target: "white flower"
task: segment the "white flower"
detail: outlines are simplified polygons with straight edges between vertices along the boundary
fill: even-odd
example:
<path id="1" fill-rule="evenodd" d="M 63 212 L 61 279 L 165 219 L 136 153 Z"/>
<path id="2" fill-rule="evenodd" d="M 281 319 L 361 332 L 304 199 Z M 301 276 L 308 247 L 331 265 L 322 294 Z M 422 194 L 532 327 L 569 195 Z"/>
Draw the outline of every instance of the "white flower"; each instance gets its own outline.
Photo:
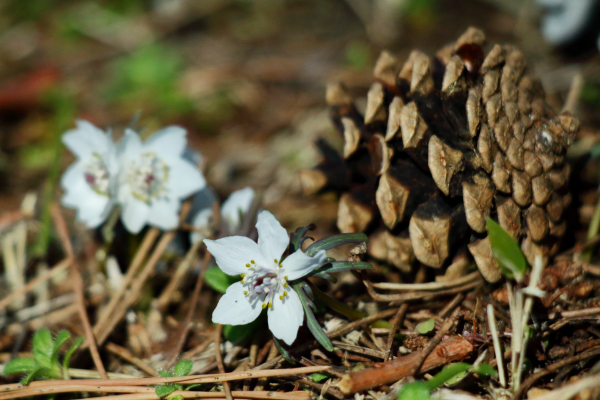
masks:
<path id="1" fill-rule="evenodd" d="M 282 261 L 282 256 L 289 243 L 289 238 L 287 232 L 270 212 L 263 211 L 259 214 L 256 226 L 258 233 L 258 243 L 246 237 L 233 236 L 215 240 L 203 239 L 208 251 L 215 257 L 217 264 L 222 271 L 230 275 L 242 275 L 242 281 L 232 284 L 220 300 L 212 316 L 213 322 L 222 324 L 237 325 L 247 324 L 256 319 L 263 309 L 268 308 L 268 324 L 275 337 L 291 345 L 296 338 L 298 329 L 302 325 L 304 316 L 303 308 L 299 298 L 295 291 L 289 287 L 288 281 L 296 280 L 306 275 L 323 263 L 326 257 L 325 251 L 320 251 L 313 257 L 309 257 L 300 250 L 296 251 Z"/>
<path id="2" fill-rule="evenodd" d="M 77 161 L 66 170 L 61 179 L 61 186 L 66 190 L 61 202 L 66 206 L 77 209 L 77 218 L 90 228 L 96 228 L 105 221 L 114 206 L 113 193 L 113 186 L 118 170 L 115 145 L 110 134 L 105 132 L 86 121 L 76 120 L 77 128 L 66 132 L 62 137 L 63 142 L 77 158 Z"/>
<path id="3" fill-rule="evenodd" d="M 167 231 L 178 227 L 178 213 L 180 206 L 180 201 L 205 186 L 205 180 L 196 166 L 182 157 L 186 146 L 186 130 L 176 126 L 169 126 L 155 133 L 143 142 L 137 133 L 127 128 L 124 137 L 119 145 L 119 172 L 117 198 L 122 207 L 122 220 L 126 228 L 133 233 L 138 233 L 147 223 Z"/>
<path id="4" fill-rule="evenodd" d="M 220 211 L 222 220 L 224 220 L 228 227 L 228 232 L 236 232 L 241 223 L 241 216 L 247 214 L 255 197 L 255 192 L 251 187 L 247 187 L 234 192 L 222 203 Z M 193 226 L 201 229 L 208 228 L 213 214 L 213 209 L 212 204 L 207 204 L 197 212 L 192 221 Z M 191 232 L 190 239 L 193 244 L 201 240 L 206 236 L 201 232 Z"/>

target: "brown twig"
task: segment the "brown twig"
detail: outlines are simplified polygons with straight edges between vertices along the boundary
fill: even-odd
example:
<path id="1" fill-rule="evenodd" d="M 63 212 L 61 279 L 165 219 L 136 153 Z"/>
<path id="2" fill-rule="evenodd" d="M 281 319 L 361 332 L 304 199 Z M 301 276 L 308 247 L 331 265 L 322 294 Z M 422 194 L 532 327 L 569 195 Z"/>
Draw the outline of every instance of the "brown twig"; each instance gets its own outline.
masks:
<path id="1" fill-rule="evenodd" d="M 297 379 L 293 379 L 293 382 L 297 382 L 304 385 L 314 389 L 321 393 L 322 393 L 324 389 L 326 393 L 340 400 L 344 398 L 344 394 L 343 394 L 338 390 L 330 386 L 330 387 L 325 388 L 325 385 L 317 383 L 309 379 L 298 377 Z"/>
<path id="2" fill-rule="evenodd" d="M 171 300 L 172 295 L 178 287 L 182 279 L 194 263 L 198 250 L 203 242 L 199 241 L 194 243 L 188 251 L 185 258 L 179 265 L 166 287 L 161 294 L 158 300 L 158 309 L 164 312 Z"/>
<path id="3" fill-rule="evenodd" d="M 222 330 L 222 325 L 217 323 L 217 327 L 215 331 L 215 352 L 218 369 L 221 374 L 225 373 L 225 369 L 223 363 L 220 346 Z M 226 400 L 233 400 L 232 394 L 228 382 L 223 382 L 223 386 L 225 394 Z"/>
<path id="4" fill-rule="evenodd" d="M 458 293 L 472 289 L 482 284 L 482 279 L 477 279 L 475 280 L 463 285 L 449 289 L 429 292 L 429 291 L 412 292 L 399 294 L 381 294 L 375 291 L 372 283 L 367 280 L 363 280 L 369 294 L 375 301 L 387 302 L 394 301 L 403 301 L 416 300 L 426 298 L 430 298 L 445 295 Z"/>
<path id="5" fill-rule="evenodd" d="M 185 341 L 190 330 L 193 325 L 192 321 L 197 305 L 201 288 L 203 283 L 208 264 L 211 256 L 210 252 L 206 251 L 201 271 L 196 282 L 190 305 L 184 324 L 184 328 L 175 347 L 171 358 L 167 364 L 169 368 L 175 363 L 179 356 L 179 355 L 183 348 Z M 195 254 L 196 250 L 192 253 Z"/>
<path id="6" fill-rule="evenodd" d="M 67 227 L 64 219 L 57 203 L 53 202 L 50 206 L 56 229 L 60 240 L 67 257 L 72 260 L 70 264 L 71 268 L 74 291 L 77 301 L 78 310 L 81 321 L 84 328 L 86 340 L 89 345 L 89 349 L 94 363 L 98 371 L 103 379 L 107 379 L 106 371 L 102 363 L 87 312 L 85 304 L 84 285 L 79 266 L 74 254 Z"/>
<path id="7" fill-rule="evenodd" d="M 146 234 L 131 263 L 124 278 L 122 285 L 117 293 L 115 293 L 94 327 L 94 333 L 97 337 L 105 331 L 107 325 L 111 319 L 115 310 L 131 282 L 135 277 L 139 268 L 156 240 L 160 232 L 157 228 L 151 228 Z"/>
<path id="8" fill-rule="evenodd" d="M 136 357 L 127 349 L 110 342 L 105 345 L 106 350 L 122 358 L 145 372 L 151 376 L 157 377 L 160 376 L 156 371 L 140 359 Z"/>
<path id="9" fill-rule="evenodd" d="M 429 342 L 425 348 L 421 352 L 421 353 L 415 362 L 410 374 L 410 376 L 414 376 L 418 375 L 423 364 L 425 360 L 438 344 L 441 343 L 442 339 L 447 333 L 450 329 L 458 317 L 458 315 L 460 308 L 456 307 L 450 317 L 446 319 L 444 323 L 435 335 Z"/>
<path id="10" fill-rule="evenodd" d="M 421 350 L 397 359 L 379 364 L 377 368 L 372 368 L 344 375 L 337 387 L 344 393 L 348 394 L 365 390 L 389 383 L 395 382 L 411 374 L 414 365 L 425 351 Z M 470 355 L 473 350 L 473 345 L 467 340 L 459 336 L 455 336 L 442 341 L 426 358 L 420 370 L 424 372 L 449 363 L 460 360 Z"/>
<path id="11" fill-rule="evenodd" d="M 373 350 L 369 348 L 358 346 L 351 345 L 338 341 L 333 341 L 332 344 L 336 347 L 343 350 L 353 352 L 361 355 L 385 359 L 385 355 L 384 352 L 380 351 Z"/>
<path id="12" fill-rule="evenodd" d="M 167 232 L 161 238 L 146 264 L 140 273 L 136 275 L 129 291 L 125 293 L 125 297 L 119 302 L 113 311 L 110 319 L 103 326 L 104 329 L 97 334 L 98 343 L 102 344 L 105 341 L 115 327 L 125 315 L 128 308 L 136 302 L 143 286 L 146 281 L 154 271 L 155 266 L 171 241 L 175 236 L 175 232 Z"/>
<path id="13" fill-rule="evenodd" d="M 13 292 L 12 292 L 6 297 L 0 301 L 0 310 L 6 308 L 13 301 L 28 292 L 34 288 L 39 284 L 51 278 L 55 275 L 65 270 L 70 267 L 72 259 L 67 258 L 55 264 L 52 268 L 45 271 L 33 279 L 24 286 Z"/>
<path id="14" fill-rule="evenodd" d="M 565 358 L 548 366 L 544 369 L 533 374 L 523 381 L 514 395 L 512 399 L 519 399 L 536 381 L 545 376 L 561 370 L 564 366 L 588 359 L 595 356 L 600 355 L 600 348 L 594 348 L 575 356 Z"/>

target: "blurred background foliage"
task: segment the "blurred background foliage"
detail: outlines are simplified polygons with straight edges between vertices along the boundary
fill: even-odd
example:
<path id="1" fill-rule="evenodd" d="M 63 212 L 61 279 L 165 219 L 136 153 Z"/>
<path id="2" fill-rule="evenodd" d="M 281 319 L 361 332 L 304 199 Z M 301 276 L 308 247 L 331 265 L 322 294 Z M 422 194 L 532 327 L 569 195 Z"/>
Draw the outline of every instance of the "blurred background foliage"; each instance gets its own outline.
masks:
<path id="1" fill-rule="evenodd" d="M 600 98 L 600 73 L 598 48 L 577 42 L 565 48 L 555 48 L 543 40 L 540 29 L 542 9 L 532 0 L 129 0 L 1 0 L 0 13 L 0 209 L 15 209 L 27 190 L 54 195 L 57 175 L 73 160 L 60 145 L 59 135 L 73 125 L 74 118 L 84 118 L 99 126 L 112 129 L 117 138 L 137 114 L 136 128 L 148 133 L 167 124 L 181 124 L 189 130 L 190 146 L 202 154 L 207 178 L 221 196 L 247 184 L 265 192 L 265 206 L 281 210 L 282 222 L 299 227 L 319 219 L 334 227 L 335 202 L 327 197 L 306 202 L 294 195 L 293 178 L 296 170 L 313 166 L 319 157 L 312 142 L 323 136 L 339 148 L 341 143 L 328 122 L 324 101 L 324 85 L 331 80 L 344 80 L 358 98 L 365 95 L 370 83 L 373 65 L 381 49 L 388 49 L 404 60 L 414 47 L 432 54 L 471 25 L 484 29 L 490 42 L 511 42 L 520 46 L 547 89 L 550 104 L 560 109 L 575 75 L 579 73 L 585 78 L 579 107 L 584 126 L 581 136 L 596 144 Z M 597 173 L 589 174 L 590 187 L 597 188 Z"/>

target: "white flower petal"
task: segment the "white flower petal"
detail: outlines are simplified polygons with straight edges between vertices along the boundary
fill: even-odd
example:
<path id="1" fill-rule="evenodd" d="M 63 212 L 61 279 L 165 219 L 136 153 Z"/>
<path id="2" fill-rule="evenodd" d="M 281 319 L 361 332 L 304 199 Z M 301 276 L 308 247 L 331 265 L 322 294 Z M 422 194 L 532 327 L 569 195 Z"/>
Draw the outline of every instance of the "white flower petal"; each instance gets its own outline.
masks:
<path id="1" fill-rule="evenodd" d="M 279 263 L 283 254 L 289 243 L 289 237 L 287 232 L 269 211 L 263 210 L 258 216 L 256 227 L 258 231 L 258 245 L 264 256 L 268 260 L 270 264 L 276 259 Z"/>
<path id="2" fill-rule="evenodd" d="M 256 242 L 247 237 L 237 236 L 232 236 L 215 240 L 203 239 L 208 250 L 214 257 L 220 269 L 225 273 L 229 275 L 239 275 L 247 271 L 246 264 L 254 260 L 259 265 L 267 265 L 265 260 Z"/>
<path id="3" fill-rule="evenodd" d="M 156 200 L 153 200 L 150 209 L 148 223 L 163 230 L 172 230 L 177 228 L 179 224 L 179 210 L 180 204 L 179 200 L 163 199 Z"/>
<path id="4" fill-rule="evenodd" d="M 241 222 L 240 213 L 243 215 L 247 214 L 255 197 L 255 193 L 253 189 L 247 186 L 246 188 L 233 192 L 223 203 L 221 207 L 221 216 L 228 224 L 231 232 L 237 230 Z"/>
<path id="5" fill-rule="evenodd" d="M 210 226 L 210 222 L 212 218 L 213 214 L 212 208 L 206 208 L 197 213 L 192 222 L 193 226 L 202 230 L 208 230 Z M 196 231 L 192 231 L 190 235 L 190 239 L 191 243 L 195 243 L 205 238 L 205 235 L 201 232 Z"/>
<path id="6" fill-rule="evenodd" d="M 244 290 L 243 286 L 239 281 L 230 286 L 220 300 L 212 315 L 212 321 L 215 323 L 233 325 L 242 325 L 247 324 L 255 320 L 262 310 L 262 303 L 256 299 L 251 304 L 246 298 L 243 292 Z"/>
<path id="7" fill-rule="evenodd" d="M 121 215 L 122 221 L 128 231 L 135 234 L 139 233 L 148 221 L 150 213 L 150 207 L 145 203 L 132 197 L 130 197 L 126 202 L 122 204 L 122 211 Z"/>
<path id="8" fill-rule="evenodd" d="M 107 133 L 88 122 L 83 120 L 76 120 L 77 127 L 75 129 L 67 131 L 62 137 L 63 143 L 80 159 L 85 159 L 95 152 L 101 154 L 111 150 L 114 146 L 110 134 Z"/>
<path id="9" fill-rule="evenodd" d="M 204 177 L 197 167 L 188 161 L 181 158 L 165 160 L 170 167 L 168 184 L 169 188 L 169 196 L 172 198 L 183 199 L 198 191 L 206 186 L 206 182 Z"/>
<path id="10" fill-rule="evenodd" d="M 130 129 L 126 129 L 125 134 L 119 143 L 117 147 L 117 153 L 121 164 L 121 168 L 128 168 L 132 160 L 136 161 L 139 157 L 143 150 L 142 142 L 138 134 L 134 131 Z"/>
<path id="11" fill-rule="evenodd" d="M 327 256 L 324 250 L 319 251 L 314 257 L 310 257 L 301 250 L 299 249 L 284 260 L 282 266 L 281 275 L 287 276 L 288 280 L 293 280 L 298 279 L 306 275 L 322 264 Z"/>
<path id="12" fill-rule="evenodd" d="M 283 341 L 288 345 L 292 345 L 296 338 L 299 327 L 302 325 L 304 316 L 303 307 L 297 294 L 294 290 L 290 289 L 287 296 L 280 300 L 279 297 L 275 296 L 272 308 L 268 308 L 268 320 L 269 328 L 275 337 Z"/>
<path id="13" fill-rule="evenodd" d="M 84 173 L 81 162 L 77 162 L 70 166 L 65 172 L 61 178 L 61 186 L 66 190 L 60 202 L 65 206 L 77 209 L 77 218 L 89 228 L 95 228 L 105 221 L 113 205 L 108 196 L 99 194 L 92 190 L 85 180 Z"/>
<path id="14" fill-rule="evenodd" d="M 178 157 L 182 155 L 187 144 L 186 135 L 187 133 L 185 129 L 179 126 L 168 126 L 152 134 L 144 143 L 144 147 L 149 150 L 154 151 L 158 154 L 160 154 L 164 157 Z"/>

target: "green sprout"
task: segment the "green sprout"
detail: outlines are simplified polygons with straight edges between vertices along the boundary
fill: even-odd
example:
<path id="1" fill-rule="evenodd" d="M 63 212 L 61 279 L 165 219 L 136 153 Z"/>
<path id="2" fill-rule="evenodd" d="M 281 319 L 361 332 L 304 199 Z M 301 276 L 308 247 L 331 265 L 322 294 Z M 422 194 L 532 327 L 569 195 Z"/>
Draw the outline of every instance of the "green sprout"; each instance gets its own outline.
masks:
<path id="1" fill-rule="evenodd" d="M 172 372 L 164 370 L 159 370 L 157 371 L 159 375 L 166 378 L 171 377 L 180 377 L 187 376 L 191 371 L 193 364 L 191 360 L 182 360 L 176 364 Z M 178 390 L 186 390 L 186 391 L 201 385 L 199 384 L 193 384 L 188 386 L 184 389 L 183 384 L 175 383 L 168 383 L 157 385 L 155 389 L 155 394 L 160 397 L 163 398 Z M 183 395 L 176 395 L 169 398 L 169 400 L 183 400 Z"/>
<path id="2" fill-rule="evenodd" d="M 70 347 L 63 358 L 62 365 L 59 361 L 59 352 L 62 346 L 70 339 L 71 335 L 68 331 L 63 330 L 57 334 L 53 341 L 52 334 L 48 328 L 42 328 L 34 334 L 32 346 L 33 357 L 25 357 L 14 359 L 7 364 L 4 369 L 4 374 L 25 373 L 26 375 L 21 381 L 25 386 L 34 379 L 69 379 L 68 369 L 71 357 L 75 351 L 85 339 L 84 337 L 78 337 Z"/>

